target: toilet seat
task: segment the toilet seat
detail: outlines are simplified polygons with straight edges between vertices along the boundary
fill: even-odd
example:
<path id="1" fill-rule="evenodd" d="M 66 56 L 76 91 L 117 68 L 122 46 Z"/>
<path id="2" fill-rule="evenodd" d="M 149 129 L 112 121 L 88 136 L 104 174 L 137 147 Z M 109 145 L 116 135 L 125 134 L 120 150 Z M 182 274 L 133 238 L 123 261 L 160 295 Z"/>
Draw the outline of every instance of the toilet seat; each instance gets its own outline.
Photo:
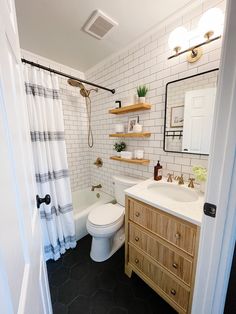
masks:
<path id="1" fill-rule="evenodd" d="M 92 225 L 97 228 L 102 228 L 111 226 L 116 224 L 121 220 L 123 220 L 125 208 L 124 207 L 118 204 L 113 204 L 109 203 L 109 204 L 102 205 L 95 208 L 91 211 L 88 217 L 88 221 L 90 225 Z"/>

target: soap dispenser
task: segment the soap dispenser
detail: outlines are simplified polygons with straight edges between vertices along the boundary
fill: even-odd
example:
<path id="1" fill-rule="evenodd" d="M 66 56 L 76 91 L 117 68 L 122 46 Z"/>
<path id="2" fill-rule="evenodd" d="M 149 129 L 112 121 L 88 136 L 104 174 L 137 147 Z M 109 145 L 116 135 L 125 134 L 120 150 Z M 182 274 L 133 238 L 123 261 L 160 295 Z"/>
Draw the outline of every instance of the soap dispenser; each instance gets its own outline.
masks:
<path id="1" fill-rule="evenodd" d="M 160 161 L 158 160 L 157 164 L 154 168 L 154 180 L 158 181 L 162 179 L 162 166 L 160 165 Z"/>

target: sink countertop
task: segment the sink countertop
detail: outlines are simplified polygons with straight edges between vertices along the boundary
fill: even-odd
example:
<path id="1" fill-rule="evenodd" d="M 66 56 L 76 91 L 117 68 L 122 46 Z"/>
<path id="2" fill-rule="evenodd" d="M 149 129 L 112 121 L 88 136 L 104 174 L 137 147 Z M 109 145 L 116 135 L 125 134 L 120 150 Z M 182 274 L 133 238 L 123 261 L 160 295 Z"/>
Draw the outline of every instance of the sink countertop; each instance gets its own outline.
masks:
<path id="1" fill-rule="evenodd" d="M 199 192 L 196 188 L 192 189 L 198 194 L 199 197 L 198 200 L 190 202 L 181 202 L 172 200 L 161 195 L 158 196 L 158 192 L 154 193 L 149 191 L 148 186 L 154 183 L 156 184 L 161 183 L 167 183 L 167 180 L 168 179 L 164 178 L 159 181 L 155 181 L 151 179 L 146 180 L 132 187 L 125 190 L 125 194 L 138 200 L 148 204 L 154 207 L 156 207 L 166 212 L 200 226 L 201 224 L 203 212 L 204 197 L 203 193 Z M 178 185 L 176 181 L 168 184 L 173 185 Z M 187 187 L 186 183 L 184 186 Z M 189 188 L 188 188 L 188 189 L 193 190 Z"/>

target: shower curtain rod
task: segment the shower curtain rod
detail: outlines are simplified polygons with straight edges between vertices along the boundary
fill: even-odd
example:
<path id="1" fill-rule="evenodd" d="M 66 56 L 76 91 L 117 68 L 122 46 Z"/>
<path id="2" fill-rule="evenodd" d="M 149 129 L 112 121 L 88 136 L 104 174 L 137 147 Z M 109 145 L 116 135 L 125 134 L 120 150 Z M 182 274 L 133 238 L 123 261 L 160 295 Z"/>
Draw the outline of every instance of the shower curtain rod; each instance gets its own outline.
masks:
<path id="1" fill-rule="evenodd" d="M 29 64 L 31 65 L 42 69 L 53 73 L 58 75 L 66 77 L 71 79 L 76 80 L 81 82 L 92 86 L 101 89 L 111 92 L 113 94 L 115 94 L 115 89 L 109 89 L 107 88 L 96 84 L 85 80 L 83 79 L 78 78 L 64 73 L 53 69 L 42 65 L 22 58 L 21 61 L 24 63 Z"/>

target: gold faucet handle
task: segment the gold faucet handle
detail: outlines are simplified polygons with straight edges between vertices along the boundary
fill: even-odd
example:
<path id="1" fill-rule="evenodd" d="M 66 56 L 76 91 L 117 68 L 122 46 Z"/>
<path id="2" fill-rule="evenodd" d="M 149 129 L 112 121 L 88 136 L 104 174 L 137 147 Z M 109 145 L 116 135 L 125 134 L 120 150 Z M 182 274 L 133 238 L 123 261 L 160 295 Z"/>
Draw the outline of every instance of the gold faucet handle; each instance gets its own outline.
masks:
<path id="1" fill-rule="evenodd" d="M 184 183 L 184 181 L 183 174 L 179 175 L 181 176 L 177 176 L 174 178 L 177 182 L 178 180 L 178 184 L 180 185 L 183 185 Z"/>
<path id="2" fill-rule="evenodd" d="M 172 182 L 173 176 L 171 173 L 168 173 L 167 176 L 168 176 L 167 181 L 168 182 Z"/>
<path id="3" fill-rule="evenodd" d="M 184 184 L 184 181 L 183 174 L 181 174 L 179 182 L 179 184 Z"/>
<path id="4" fill-rule="evenodd" d="M 189 178 L 189 182 L 188 187 L 193 188 L 194 188 L 194 184 L 195 178 Z"/>

